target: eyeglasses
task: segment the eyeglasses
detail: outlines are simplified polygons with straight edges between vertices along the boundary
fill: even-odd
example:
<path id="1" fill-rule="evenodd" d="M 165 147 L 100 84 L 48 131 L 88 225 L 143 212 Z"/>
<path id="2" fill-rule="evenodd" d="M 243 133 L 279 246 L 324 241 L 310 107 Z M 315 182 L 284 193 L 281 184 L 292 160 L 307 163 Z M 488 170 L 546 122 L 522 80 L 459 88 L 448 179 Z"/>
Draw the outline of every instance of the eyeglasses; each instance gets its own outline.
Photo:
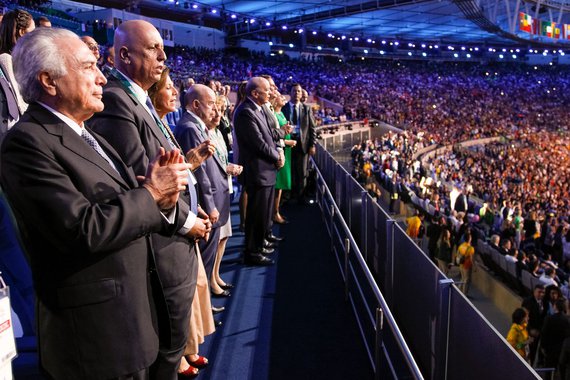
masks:
<path id="1" fill-rule="evenodd" d="M 89 43 L 91 44 L 87 44 L 87 47 L 90 49 L 88 50 L 95 51 L 99 51 L 99 46 L 96 44 L 95 44 Z"/>

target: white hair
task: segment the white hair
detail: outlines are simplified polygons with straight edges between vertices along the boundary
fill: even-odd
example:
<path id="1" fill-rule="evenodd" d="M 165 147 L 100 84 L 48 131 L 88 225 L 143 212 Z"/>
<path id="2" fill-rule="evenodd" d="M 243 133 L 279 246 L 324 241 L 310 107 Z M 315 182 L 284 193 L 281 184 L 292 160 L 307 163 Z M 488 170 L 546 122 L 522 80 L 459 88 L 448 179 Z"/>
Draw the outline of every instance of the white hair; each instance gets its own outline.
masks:
<path id="1" fill-rule="evenodd" d="M 40 72 L 48 72 L 53 79 L 57 79 L 67 74 L 65 55 L 65 51 L 59 43 L 61 39 L 79 38 L 76 34 L 66 29 L 52 28 L 36 28 L 34 31 L 26 34 L 19 39 L 12 53 L 14 70 L 15 76 L 20 88 L 20 92 L 24 100 L 28 103 L 36 101 L 40 99 L 44 91 L 39 79 Z"/>

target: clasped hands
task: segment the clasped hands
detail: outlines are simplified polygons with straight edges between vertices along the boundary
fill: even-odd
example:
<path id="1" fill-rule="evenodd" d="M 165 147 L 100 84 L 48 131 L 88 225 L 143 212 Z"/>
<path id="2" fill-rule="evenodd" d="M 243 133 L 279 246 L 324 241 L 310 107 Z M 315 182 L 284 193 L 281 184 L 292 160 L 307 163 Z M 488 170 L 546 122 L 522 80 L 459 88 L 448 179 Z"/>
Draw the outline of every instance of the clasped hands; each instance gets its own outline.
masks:
<path id="1" fill-rule="evenodd" d="M 184 163 L 184 158 L 177 149 L 167 152 L 161 147 L 158 156 L 149 164 L 145 177 L 137 177 L 138 180 L 142 182 L 142 186 L 147 189 L 160 209 L 161 210 L 170 210 L 175 206 L 178 200 L 180 191 L 184 191 L 188 183 L 188 175 L 187 171 L 192 165 Z"/>
<path id="2" fill-rule="evenodd" d="M 192 171 L 196 170 L 203 162 L 214 154 L 215 150 L 215 146 L 210 140 L 206 140 L 196 147 L 188 151 L 185 156 L 187 161 L 191 166 Z"/>

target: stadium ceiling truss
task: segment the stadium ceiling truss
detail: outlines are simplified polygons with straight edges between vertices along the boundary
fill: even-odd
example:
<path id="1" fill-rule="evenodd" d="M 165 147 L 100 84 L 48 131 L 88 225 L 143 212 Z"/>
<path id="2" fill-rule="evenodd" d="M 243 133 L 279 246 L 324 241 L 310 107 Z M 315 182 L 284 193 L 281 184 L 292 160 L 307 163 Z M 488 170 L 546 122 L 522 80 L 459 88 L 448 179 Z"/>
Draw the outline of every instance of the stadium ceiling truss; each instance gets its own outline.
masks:
<path id="1" fill-rule="evenodd" d="M 106 0 L 83 1 L 95 5 L 116 7 L 122 2 L 122 9 L 135 7 L 140 14 L 157 17 L 170 16 L 171 20 L 194 23 L 215 18 L 231 39 L 304 30 L 313 33 L 330 33 L 362 38 L 388 38 L 417 41 L 433 41 L 463 43 L 514 43 L 528 45 L 565 46 L 566 38 L 554 39 L 520 31 L 520 11 L 537 19 L 561 24 L 570 23 L 570 0 L 370 0 L 366 1 L 350 0 L 212 0 L 134 0 L 128 1 Z"/>

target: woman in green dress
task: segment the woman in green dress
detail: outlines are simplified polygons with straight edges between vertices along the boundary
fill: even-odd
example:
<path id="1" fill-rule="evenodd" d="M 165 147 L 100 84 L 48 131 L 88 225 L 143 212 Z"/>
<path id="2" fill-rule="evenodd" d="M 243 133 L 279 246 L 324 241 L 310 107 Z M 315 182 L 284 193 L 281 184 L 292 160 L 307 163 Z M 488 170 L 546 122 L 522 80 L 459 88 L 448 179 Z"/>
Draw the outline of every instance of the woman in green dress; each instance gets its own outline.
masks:
<path id="1" fill-rule="evenodd" d="M 284 140 L 285 146 L 284 148 L 285 162 L 284 166 L 277 172 L 274 214 L 273 219 L 275 223 L 284 224 L 288 221 L 280 214 L 279 209 L 281 197 L 283 190 L 291 190 L 291 148 L 296 145 L 296 141 L 290 139 L 290 135 L 286 135 Z M 286 98 L 279 93 L 272 101 L 272 105 L 274 109 L 274 113 L 277 119 L 280 128 L 288 123 L 284 115 L 281 111 L 282 108 L 287 102 Z"/>

